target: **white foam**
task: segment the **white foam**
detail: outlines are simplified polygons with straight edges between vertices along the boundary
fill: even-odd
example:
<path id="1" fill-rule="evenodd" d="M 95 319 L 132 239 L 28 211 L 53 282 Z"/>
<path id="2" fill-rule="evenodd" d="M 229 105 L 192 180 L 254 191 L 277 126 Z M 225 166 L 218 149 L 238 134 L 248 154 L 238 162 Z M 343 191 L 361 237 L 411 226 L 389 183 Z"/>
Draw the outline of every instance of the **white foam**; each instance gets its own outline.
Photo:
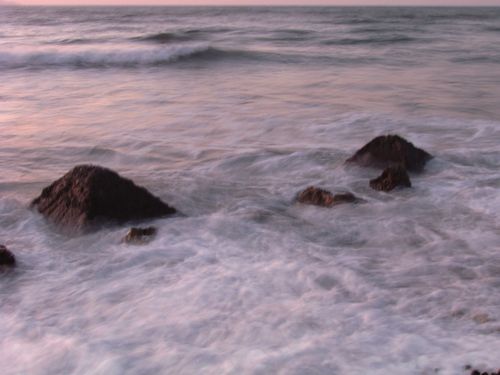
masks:
<path id="1" fill-rule="evenodd" d="M 74 49 L 69 48 L 65 49 L 45 49 L 34 52 L 10 51 L 0 51 L 0 69 L 33 68 L 62 67 L 78 68 L 95 67 L 125 67 L 148 66 L 170 63 L 202 52 L 208 51 L 212 48 L 207 44 L 196 43 L 198 44 L 175 45 L 166 47 L 146 49 L 128 48 L 109 50 L 84 48 Z"/>

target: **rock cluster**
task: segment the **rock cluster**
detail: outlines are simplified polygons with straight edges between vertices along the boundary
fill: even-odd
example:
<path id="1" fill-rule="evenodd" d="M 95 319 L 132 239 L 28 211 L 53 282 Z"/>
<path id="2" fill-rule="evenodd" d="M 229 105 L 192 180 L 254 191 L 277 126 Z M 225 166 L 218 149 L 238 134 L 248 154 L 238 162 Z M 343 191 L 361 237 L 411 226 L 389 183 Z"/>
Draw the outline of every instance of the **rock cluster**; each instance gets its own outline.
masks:
<path id="1" fill-rule="evenodd" d="M 81 165 L 74 168 L 42 191 L 41 195 L 32 201 L 32 206 L 53 222 L 62 227 L 77 231 L 93 229 L 105 224 L 122 224 L 128 222 L 162 217 L 176 213 L 175 208 L 171 207 L 150 193 L 143 187 L 138 186 L 130 180 L 122 177 L 112 170 L 92 165 Z"/>
<path id="2" fill-rule="evenodd" d="M 360 149 L 351 157 L 346 161 L 365 166 L 380 167 L 385 168 L 396 165 L 401 165 L 406 169 L 413 172 L 417 172 L 422 170 L 427 162 L 433 157 L 425 151 L 414 146 L 414 145 L 398 135 L 385 135 L 376 137 Z"/>
<path id="3" fill-rule="evenodd" d="M 387 192 L 392 190 L 397 187 L 411 187 L 411 182 L 407 171 L 416 172 L 421 172 L 426 164 L 433 156 L 424 150 L 415 147 L 412 143 L 397 135 L 386 135 L 375 138 L 365 145 L 346 161 L 348 163 L 355 163 L 362 166 L 380 167 L 384 169 L 383 173 L 377 178 L 371 180 L 370 185 L 373 189 Z"/>
<path id="4" fill-rule="evenodd" d="M 403 138 L 397 135 L 383 135 L 375 138 L 365 145 L 346 161 L 348 163 L 355 163 L 362 166 L 379 167 L 384 169 L 381 175 L 374 179 L 370 180 L 369 186 L 375 190 L 388 192 L 398 187 L 408 188 L 412 186 L 409 175 L 407 171 L 417 172 L 421 172 L 426 164 L 432 157 L 429 153 L 424 150 L 418 148 Z M 330 192 L 316 187 L 310 186 L 305 190 L 298 194 L 296 200 L 301 203 L 310 204 L 325 207 L 332 207 L 339 203 L 354 202 L 358 199 L 351 193 L 338 194 L 334 195 Z"/>

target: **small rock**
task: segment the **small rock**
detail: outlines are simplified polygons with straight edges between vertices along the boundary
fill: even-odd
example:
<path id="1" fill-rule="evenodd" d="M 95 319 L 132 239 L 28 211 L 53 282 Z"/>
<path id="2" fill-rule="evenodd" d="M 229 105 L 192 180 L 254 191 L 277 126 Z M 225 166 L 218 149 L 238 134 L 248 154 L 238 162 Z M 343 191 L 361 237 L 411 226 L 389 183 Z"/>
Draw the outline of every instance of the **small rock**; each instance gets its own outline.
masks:
<path id="1" fill-rule="evenodd" d="M 315 205 L 323 207 L 331 207 L 338 204 L 345 203 L 354 203 L 357 199 L 353 194 L 349 193 L 342 193 L 333 195 L 332 193 L 326 190 L 312 186 L 310 186 L 299 194 L 297 197 L 297 201 L 304 204 L 308 204 Z"/>
<path id="2" fill-rule="evenodd" d="M 124 242 L 131 244 L 135 244 L 137 245 L 141 244 L 145 244 L 149 242 L 156 236 L 157 230 L 155 227 L 150 227 L 142 228 L 138 227 L 134 227 L 129 230 L 127 234 L 124 238 Z"/>
<path id="3" fill-rule="evenodd" d="M 363 166 L 381 167 L 384 168 L 395 165 L 401 165 L 410 171 L 421 171 L 425 165 L 432 157 L 429 153 L 414 146 L 414 145 L 398 135 L 386 135 L 377 137 L 372 140 L 360 149 L 351 157 L 346 161 L 356 163 Z"/>
<path id="4" fill-rule="evenodd" d="M 393 166 L 385 169 L 381 175 L 375 179 L 370 180 L 370 187 L 376 190 L 383 191 L 390 191 L 398 186 L 405 187 L 412 187 L 411 182 L 406 170 L 403 166 Z"/>
<path id="5" fill-rule="evenodd" d="M 472 319 L 478 324 L 484 324 L 492 321 L 492 320 L 488 314 L 484 313 L 480 313 L 475 315 L 474 315 Z"/>
<path id="6" fill-rule="evenodd" d="M 0 245 L 0 266 L 4 265 L 7 266 L 14 266 L 16 262 L 14 255 L 3 245 Z"/>

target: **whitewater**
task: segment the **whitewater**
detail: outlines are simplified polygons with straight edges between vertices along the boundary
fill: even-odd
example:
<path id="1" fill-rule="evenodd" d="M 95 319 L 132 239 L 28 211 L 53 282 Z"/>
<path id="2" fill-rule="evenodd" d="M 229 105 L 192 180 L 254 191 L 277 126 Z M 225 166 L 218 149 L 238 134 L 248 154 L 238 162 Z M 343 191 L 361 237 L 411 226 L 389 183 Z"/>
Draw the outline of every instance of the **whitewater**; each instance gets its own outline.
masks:
<path id="1" fill-rule="evenodd" d="M 322 8 L 0 7 L 0 240 L 17 256 L 17 268 L 0 271 L 0 361 L 3 374 L 297 374 L 471 374 L 468 365 L 488 372 L 500 368 L 500 148 L 500 11 L 496 8 Z M 110 227 L 86 235 L 68 236 L 28 207 L 42 189 L 76 165 L 86 163 L 106 166 L 131 179 L 181 211 L 182 215 L 143 223 L 158 227 L 158 236 L 148 244 L 134 247 L 121 242 L 129 226 Z M 420 174 L 411 174 L 412 188 L 383 193 L 371 189 L 367 183 L 381 171 L 345 164 L 345 160 L 374 136 L 397 133 L 435 156 Z M 295 203 L 296 194 L 312 184 L 336 193 L 350 191 L 363 200 L 359 204 L 322 208 Z"/>

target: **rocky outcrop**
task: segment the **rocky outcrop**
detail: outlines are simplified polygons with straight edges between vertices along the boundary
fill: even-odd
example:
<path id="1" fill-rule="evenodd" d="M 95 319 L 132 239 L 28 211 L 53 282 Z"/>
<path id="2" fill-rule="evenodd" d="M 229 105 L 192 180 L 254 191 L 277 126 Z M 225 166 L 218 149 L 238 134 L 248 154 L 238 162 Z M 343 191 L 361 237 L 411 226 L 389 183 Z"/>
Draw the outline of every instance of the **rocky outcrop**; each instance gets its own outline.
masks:
<path id="1" fill-rule="evenodd" d="M 143 228 L 139 227 L 132 227 L 124 238 L 123 240 L 125 243 L 137 245 L 145 244 L 153 240 L 156 235 L 157 231 L 156 227 L 147 227 Z"/>
<path id="2" fill-rule="evenodd" d="M 15 266 L 16 262 L 14 255 L 3 245 L 0 245 L 0 266 L 8 266 L 10 267 Z"/>
<path id="3" fill-rule="evenodd" d="M 351 157 L 346 161 L 350 163 L 356 163 L 363 166 L 381 167 L 384 168 L 395 165 L 401 165 L 409 171 L 413 171 L 417 172 L 422 170 L 427 162 L 433 157 L 425 151 L 414 146 L 414 145 L 398 135 L 386 135 L 375 138 L 360 149 Z"/>
<path id="4" fill-rule="evenodd" d="M 399 165 L 386 168 L 380 176 L 370 181 L 370 187 L 376 190 L 383 191 L 390 191 L 399 186 L 402 187 L 411 187 L 411 182 L 406 169 L 402 166 Z"/>
<path id="5" fill-rule="evenodd" d="M 120 224 L 128 222 L 156 218 L 173 214 L 177 211 L 149 192 L 143 187 L 138 186 L 128 179 L 122 177 L 112 170 L 97 166 L 89 165 L 81 165 L 74 168 L 62 177 L 43 190 L 40 196 L 33 200 L 32 207 L 56 224 L 65 228 L 78 231 L 94 229 L 104 224 Z"/>
<path id="6" fill-rule="evenodd" d="M 311 186 L 299 193 L 296 200 L 300 203 L 320 206 L 323 207 L 331 207 L 343 203 L 354 203 L 357 199 L 353 194 L 349 193 L 343 193 L 334 195 L 330 192 L 313 186 Z"/>

